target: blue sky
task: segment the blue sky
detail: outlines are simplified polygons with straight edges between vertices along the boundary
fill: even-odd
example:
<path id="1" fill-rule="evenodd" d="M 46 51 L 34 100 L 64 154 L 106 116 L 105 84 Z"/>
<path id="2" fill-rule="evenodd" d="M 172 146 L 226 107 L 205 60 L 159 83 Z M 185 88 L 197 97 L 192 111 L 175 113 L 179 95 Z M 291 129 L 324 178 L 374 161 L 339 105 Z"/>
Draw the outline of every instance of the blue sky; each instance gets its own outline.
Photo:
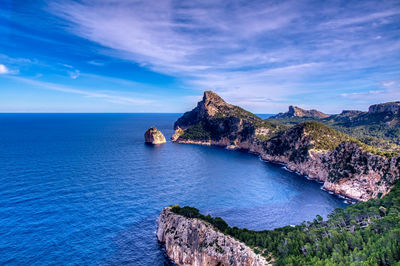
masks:
<path id="1" fill-rule="evenodd" d="M 257 113 L 274 113 L 286 111 L 289 104 L 335 113 L 347 108 L 365 110 L 373 103 L 400 100 L 400 1 L 219 1 L 215 0 L 165 1 L 110 0 L 46 1 L 3 0 L 0 6 L 0 112 L 183 112 L 192 108 L 200 98 L 204 90 L 214 90 L 230 102 Z"/>

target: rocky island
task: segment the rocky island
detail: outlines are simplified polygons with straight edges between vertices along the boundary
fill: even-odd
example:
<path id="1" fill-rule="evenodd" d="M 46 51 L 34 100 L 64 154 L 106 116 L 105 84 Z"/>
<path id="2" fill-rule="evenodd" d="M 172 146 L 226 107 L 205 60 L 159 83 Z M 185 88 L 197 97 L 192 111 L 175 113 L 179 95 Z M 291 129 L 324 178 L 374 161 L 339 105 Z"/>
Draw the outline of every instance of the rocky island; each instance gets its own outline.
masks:
<path id="1" fill-rule="evenodd" d="M 276 122 L 279 117 L 297 116 L 331 120 L 331 116 L 314 110 L 308 111 L 293 107 L 289 108 L 289 112 L 278 116 L 271 120 L 263 120 L 255 115 L 237 106 L 226 103 L 222 98 L 212 91 L 206 91 L 202 99 L 192 111 L 186 113 L 174 123 L 175 133 L 171 140 L 180 143 L 186 143 L 222 146 L 233 149 L 243 149 L 257 154 L 263 159 L 271 162 L 282 163 L 290 170 L 313 179 L 323 182 L 323 188 L 346 197 L 360 201 L 365 201 L 371 198 L 381 197 L 389 192 L 395 182 L 400 176 L 400 156 L 395 153 L 384 152 L 349 135 L 334 129 L 323 123 L 316 121 L 307 121 L 291 125 Z M 371 107 L 372 116 L 376 116 L 379 110 L 390 111 L 392 115 L 398 115 L 397 102 L 380 107 Z"/>
<path id="2" fill-rule="evenodd" d="M 166 143 L 166 140 L 164 136 L 161 131 L 160 131 L 155 127 L 153 126 L 146 131 L 144 136 L 145 138 L 145 143 L 150 144 L 161 144 Z"/>

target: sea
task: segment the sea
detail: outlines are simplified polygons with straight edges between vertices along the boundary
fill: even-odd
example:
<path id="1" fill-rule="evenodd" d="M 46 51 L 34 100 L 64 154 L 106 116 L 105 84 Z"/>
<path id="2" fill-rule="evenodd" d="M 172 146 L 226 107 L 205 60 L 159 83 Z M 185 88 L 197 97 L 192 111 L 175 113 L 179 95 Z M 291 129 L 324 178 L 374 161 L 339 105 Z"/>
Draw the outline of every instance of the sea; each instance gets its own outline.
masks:
<path id="1" fill-rule="evenodd" d="M 0 265 L 171 265 L 162 246 L 156 239 L 157 219 L 163 207 L 175 204 L 194 206 L 204 214 L 222 217 L 229 225 L 256 230 L 271 229 L 288 225 L 296 225 L 308 220 L 313 220 L 318 214 L 324 217 L 336 208 L 343 208 L 347 206 L 344 200 L 321 190 L 321 184 L 286 170 L 283 166 L 262 161 L 256 155 L 241 151 L 233 151 L 217 147 L 173 143 L 169 141 L 165 144 L 154 146 L 144 144 L 144 133 L 150 126 L 155 126 L 162 131 L 169 140 L 173 133 L 173 123 L 182 114 L 0 114 Z"/>

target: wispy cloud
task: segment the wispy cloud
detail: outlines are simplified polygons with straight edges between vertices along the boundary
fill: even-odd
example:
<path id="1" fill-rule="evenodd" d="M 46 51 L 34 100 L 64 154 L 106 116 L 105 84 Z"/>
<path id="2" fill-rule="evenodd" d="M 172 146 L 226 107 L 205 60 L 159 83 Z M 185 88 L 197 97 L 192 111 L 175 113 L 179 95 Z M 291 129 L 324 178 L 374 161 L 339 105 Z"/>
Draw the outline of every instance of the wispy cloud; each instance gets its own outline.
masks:
<path id="1" fill-rule="evenodd" d="M 338 80 L 348 80 L 352 77 L 365 77 L 378 70 L 384 77 L 371 81 L 370 88 L 363 92 L 373 91 L 373 86 L 386 79 L 389 74 L 394 75 L 399 74 L 400 44 L 396 27 L 400 21 L 400 8 L 398 2 L 392 1 L 353 3 L 331 2 L 314 7 L 314 3 L 295 1 L 266 2 L 262 1 L 175 1 L 121 1 L 107 0 L 97 1 L 84 0 L 77 2 L 51 1 L 49 11 L 64 19 L 70 32 L 108 48 L 108 55 L 134 61 L 155 71 L 179 77 L 192 87 L 200 89 L 213 89 L 234 100 L 248 98 L 245 102 L 250 106 L 261 108 L 271 107 L 273 103 L 295 103 L 296 95 L 306 94 L 314 90 L 331 97 Z M 358 93 L 348 85 L 335 95 Z M 272 100 L 263 102 L 257 96 Z M 316 105 L 322 104 L 320 98 Z M 319 84 L 326 84 L 317 89 Z"/>
<path id="2" fill-rule="evenodd" d="M 85 97 L 96 98 L 102 99 L 109 102 L 121 104 L 144 105 L 153 103 L 153 101 L 147 99 L 135 98 L 106 93 L 102 92 L 98 92 L 89 90 L 85 90 L 73 88 L 66 86 L 49 82 L 41 81 L 19 77 L 14 77 L 13 79 L 30 85 L 38 88 L 74 94 L 81 95 Z"/>
<path id="3" fill-rule="evenodd" d="M 371 102 L 371 100 L 378 102 L 385 102 L 392 101 L 400 99 L 400 80 L 391 80 L 387 81 L 383 81 L 376 90 L 372 90 L 359 92 L 345 93 L 341 94 L 342 97 L 363 102 Z"/>
<path id="4" fill-rule="evenodd" d="M 61 65 L 62 67 L 67 69 L 67 74 L 71 77 L 69 78 L 76 79 L 80 76 L 80 72 L 79 70 L 74 68 L 72 65 L 61 63 L 59 63 L 60 67 Z"/>
<path id="5" fill-rule="evenodd" d="M 104 66 L 105 64 L 104 62 L 96 60 L 91 60 L 86 63 L 96 66 Z"/>
<path id="6" fill-rule="evenodd" d="M 80 73 L 80 71 L 76 69 L 73 71 L 68 71 L 69 76 L 73 79 L 77 79 L 79 77 Z"/>

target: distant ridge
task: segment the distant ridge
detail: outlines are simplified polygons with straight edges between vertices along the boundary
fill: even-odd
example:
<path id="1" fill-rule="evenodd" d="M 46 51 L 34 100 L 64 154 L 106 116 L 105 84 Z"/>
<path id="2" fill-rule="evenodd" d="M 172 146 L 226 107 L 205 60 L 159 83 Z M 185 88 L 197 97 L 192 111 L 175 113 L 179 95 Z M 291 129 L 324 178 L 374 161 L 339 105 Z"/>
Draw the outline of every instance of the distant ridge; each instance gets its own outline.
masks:
<path id="1" fill-rule="evenodd" d="M 313 110 L 307 110 L 300 108 L 296 106 L 291 105 L 290 107 L 289 105 L 289 111 L 285 113 L 280 113 L 277 115 L 270 118 L 277 119 L 295 117 L 303 117 L 316 118 L 320 119 L 329 117 L 330 115 L 323 113 L 317 110 L 311 109 Z"/>

